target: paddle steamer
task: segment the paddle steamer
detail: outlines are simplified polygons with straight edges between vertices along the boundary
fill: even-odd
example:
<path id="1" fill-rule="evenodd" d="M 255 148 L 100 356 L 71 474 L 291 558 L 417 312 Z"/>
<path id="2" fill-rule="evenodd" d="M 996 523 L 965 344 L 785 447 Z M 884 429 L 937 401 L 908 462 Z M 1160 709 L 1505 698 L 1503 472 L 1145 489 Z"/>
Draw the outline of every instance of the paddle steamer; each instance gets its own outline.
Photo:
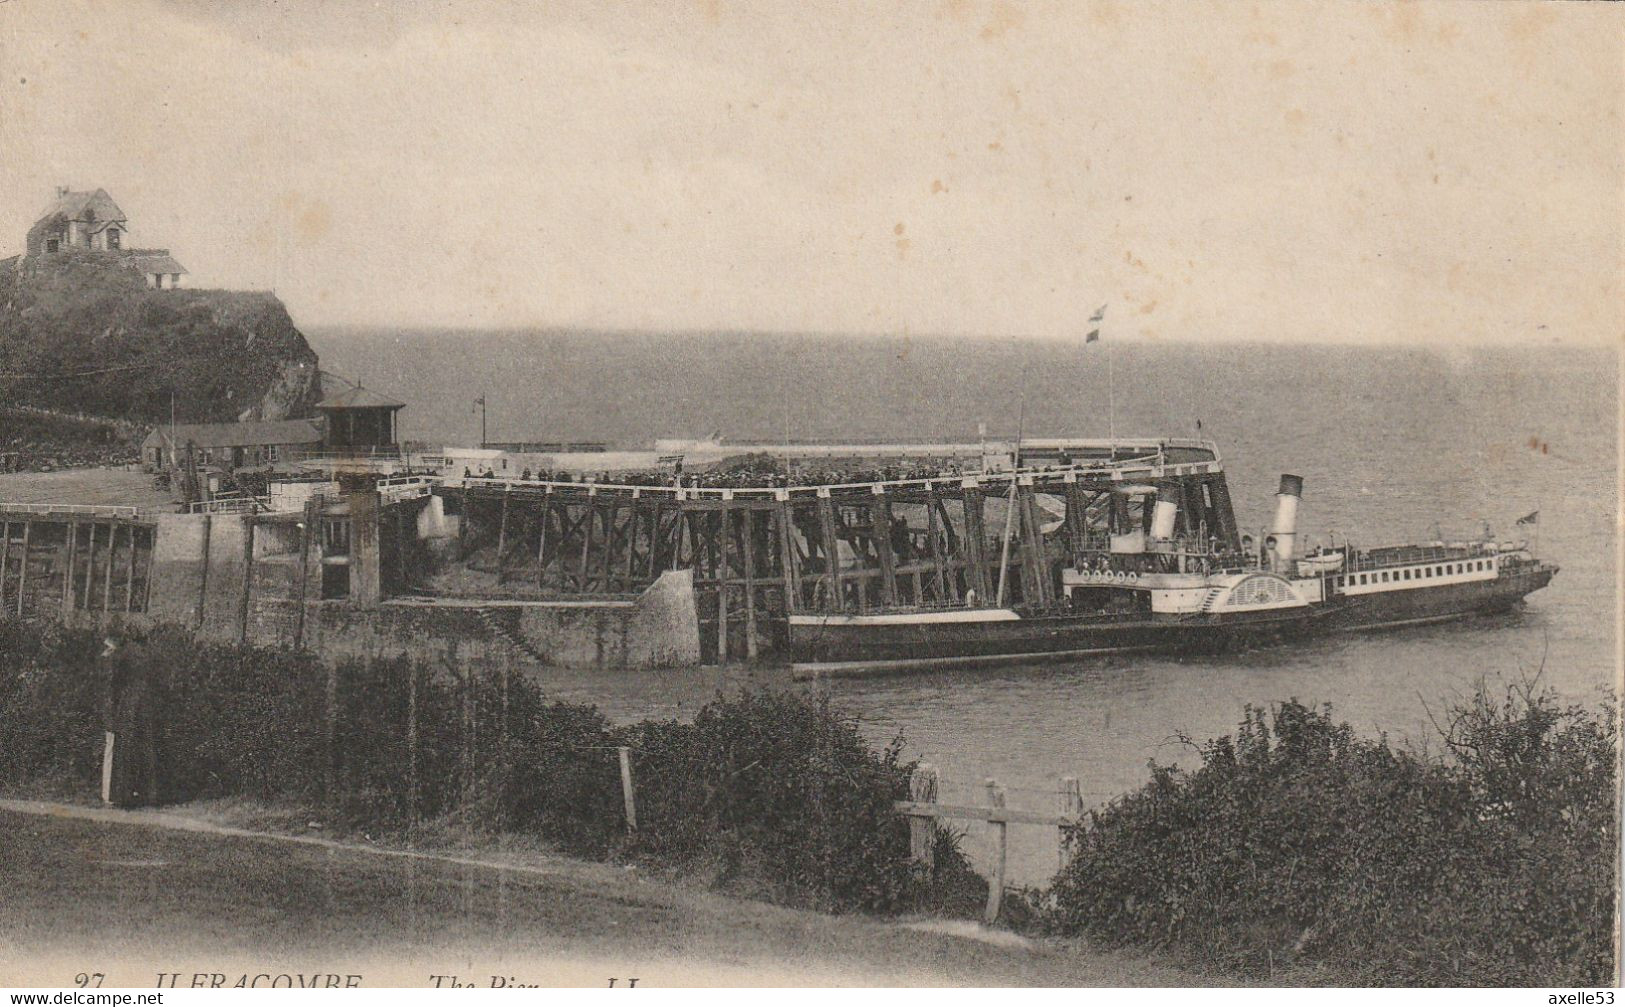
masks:
<path id="1" fill-rule="evenodd" d="M 1366 549 L 1347 544 L 1298 555 L 1297 517 L 1304 481 L 1296 475 L 1282 475 L 1273 522 L 1261 541 L 1236 532 L 1217 450 L 1210 444 L 1160 442 L 1153 453 L 1123 458 L 1118 448 L 1086 442 L 1051 442 L 1048 458 L 1019 456 L 1013 471 L 981 477 L 1006 484 L 1005 515 L 1003 536 L 988 535 L 987 550 L 1001 554 L 989 594 L 979 594 L 968 576 L 958 605 L 871 606 L 857 612 L 850 603 L 788 614 L 789 647 L 798 672 L 804 675 L 1065 658 L 1119 652 L 1205 653 L 1326 633 L 1436 622 L 1509 609 L 1550 582 L 1558 567 L 1538 560 L 1524 542 L 1444 542 Z M 1019 539 L 1025 577 L 1011 577 L 1012 539 Z M 1040 511 L 1054 516 L 1048 524 L 1036 518 Z"/>

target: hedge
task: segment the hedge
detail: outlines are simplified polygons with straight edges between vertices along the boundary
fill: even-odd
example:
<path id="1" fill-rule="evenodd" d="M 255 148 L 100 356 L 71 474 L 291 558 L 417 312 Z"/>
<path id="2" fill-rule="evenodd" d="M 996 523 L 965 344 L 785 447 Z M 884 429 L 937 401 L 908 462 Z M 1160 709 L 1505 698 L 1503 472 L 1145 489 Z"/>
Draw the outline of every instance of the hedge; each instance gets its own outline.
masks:
<path id="1" fill-rule="evenodd" d="M 496 669 L 471 674 L 401 659 L 324 665 L 309 654 L 288 650 L 200 643 L 182 631 L 164 628 L 125 643 L 119 660 L 146 673 L 162 718 L 159 798 L 168 802 L 239 795 L 309 807 L 331 828 L 402 832 L 440 824 L 538 836 L 573 854 L 635 862 L 781 903 L 838 911 L 970 910 L 986 897 L 986 883 L 969 870 L 952 834 L 944 834 L 931 876 L 911 864 L 906 826 L 891 804 L 906 795 L 910 765 L 900 761 L 900 741 L 877 753 L 866 744 L 855 722 L 823 701 L 795 694 L 750 694 L 713 701 L 689 724 L 658 720 L 617 728 L 593 707 L 548 701 L 531 680 Z M 52 792 L 96 793 L 100 774 L 103 682 L 109 676 L 97 634 L 0 622 L 0 779 Z M 622 745 L 634 751 L 639 829 L 625 829 L 617 748 Z"/>
<path id="2" fill-rule="evenodd" d="M 1074 853 L 1050 890 L 1049 929 L 1117 944 L 1163 947 L 1258 978 L 1284 966 L 1328 968 L 1340 981 L 1456 985 L 1601 985 L 1611 981 L 1618 839 L 1614 714 L 1560 705 L 1551 693 L 1520 683 L 1496 700 L 1486 688 L 1448 712 L 1441 726 L 1446 752 L 1434 757 L 1356 736 L 1349 726 L 1294 701 L 1248 712 L 1238 731 L 1204 745 L 1195 771 L 1153 765 L 1151 782 L 1085 818 L 1069 837 Z"/>

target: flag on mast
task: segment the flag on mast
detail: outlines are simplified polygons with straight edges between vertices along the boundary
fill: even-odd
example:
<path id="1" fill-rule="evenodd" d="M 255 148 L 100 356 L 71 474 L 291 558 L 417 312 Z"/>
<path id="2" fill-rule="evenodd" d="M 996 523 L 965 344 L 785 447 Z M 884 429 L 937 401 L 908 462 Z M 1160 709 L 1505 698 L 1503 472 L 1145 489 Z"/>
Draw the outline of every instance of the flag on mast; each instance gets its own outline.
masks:
<path id="1" fill-rule="evenodd" d="M 1107 305 L 1103 305 L 1090 317 L 1089 322 L 1093 327 L 1087 334 L 1085 338 L 1086 344 L 1091 342 L 1098 341 L 1100 337 L 1099 325 L 1103 322 L 1103 320 Z"/>
<path id="2" fill-rule="evenodd" d="M 1517 526 L 1538 525 L 1539 509 L 1515 521 Z"/>

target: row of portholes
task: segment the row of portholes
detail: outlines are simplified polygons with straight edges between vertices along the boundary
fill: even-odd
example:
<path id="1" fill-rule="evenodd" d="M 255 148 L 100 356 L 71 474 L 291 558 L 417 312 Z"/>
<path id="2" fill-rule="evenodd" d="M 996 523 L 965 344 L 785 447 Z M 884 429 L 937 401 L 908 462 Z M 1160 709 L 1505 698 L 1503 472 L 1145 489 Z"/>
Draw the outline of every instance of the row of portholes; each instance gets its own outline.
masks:
<path id="1" fill-rule="evenodd" d="M 1140 575 L 1136 572 L 1087 570 L 1080 573 L 1081 578 L 1092 583 L 1123 583 L 1137 581 Z"/>
<path id="2" fill-rule="evenodd" d="M 1363 573 L 1340 576 L 1337 581 L 1339 587 L 1357 586 L 1434 578 L 1476 572 L 1488 571 L 1492 569 L 1490 560 L 1476 560 L 1435 565 L 1400 570 Z"/>

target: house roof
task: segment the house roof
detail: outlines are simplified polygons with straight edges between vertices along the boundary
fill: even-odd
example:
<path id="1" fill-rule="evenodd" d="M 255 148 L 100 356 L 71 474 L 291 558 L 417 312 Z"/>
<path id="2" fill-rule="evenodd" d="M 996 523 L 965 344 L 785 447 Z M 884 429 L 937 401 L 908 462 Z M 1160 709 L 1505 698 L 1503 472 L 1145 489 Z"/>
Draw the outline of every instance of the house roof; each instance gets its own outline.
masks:
<path id="1" fill-rule="evenodd" d="M 146 447 L 157 446 L 169 442 L 178 448 L 190 442 L 200 448 L 245 447 L 267 445 L 302 444 L 317 443 L 323 439 L 323 431 L 317 422 L 310 420 L 285 420 L 198 424 L 180 424 L 173 427 L 173 441 L 170 426 L 159 426 L 143 441 Z"/>
<path id="2" fill-rule="evenodd" d="M 320 371 L 322 399 L 314 404 L 316 409 L 404 408 L 405 404 L 394 400 L 330 372 Z"/>
<path id="3" fill-rule="evenodd" d="M 127 255 L 127 264 L 144 274 L 183 274 L 189 272 L 176 260 L 166 253 L 134 253 Z"/>
<path id="4" fill-rule="evenodd" d="M 86 222 L 103 228 L 109 223 L 127 221 L 125 215 L 105 190 L 99 188 L 93 191 L 67 192 L 57 197 L 51 206 L 42 216 L 41 220 L 53 218 L 60 215 L 63 220 Z"/>

